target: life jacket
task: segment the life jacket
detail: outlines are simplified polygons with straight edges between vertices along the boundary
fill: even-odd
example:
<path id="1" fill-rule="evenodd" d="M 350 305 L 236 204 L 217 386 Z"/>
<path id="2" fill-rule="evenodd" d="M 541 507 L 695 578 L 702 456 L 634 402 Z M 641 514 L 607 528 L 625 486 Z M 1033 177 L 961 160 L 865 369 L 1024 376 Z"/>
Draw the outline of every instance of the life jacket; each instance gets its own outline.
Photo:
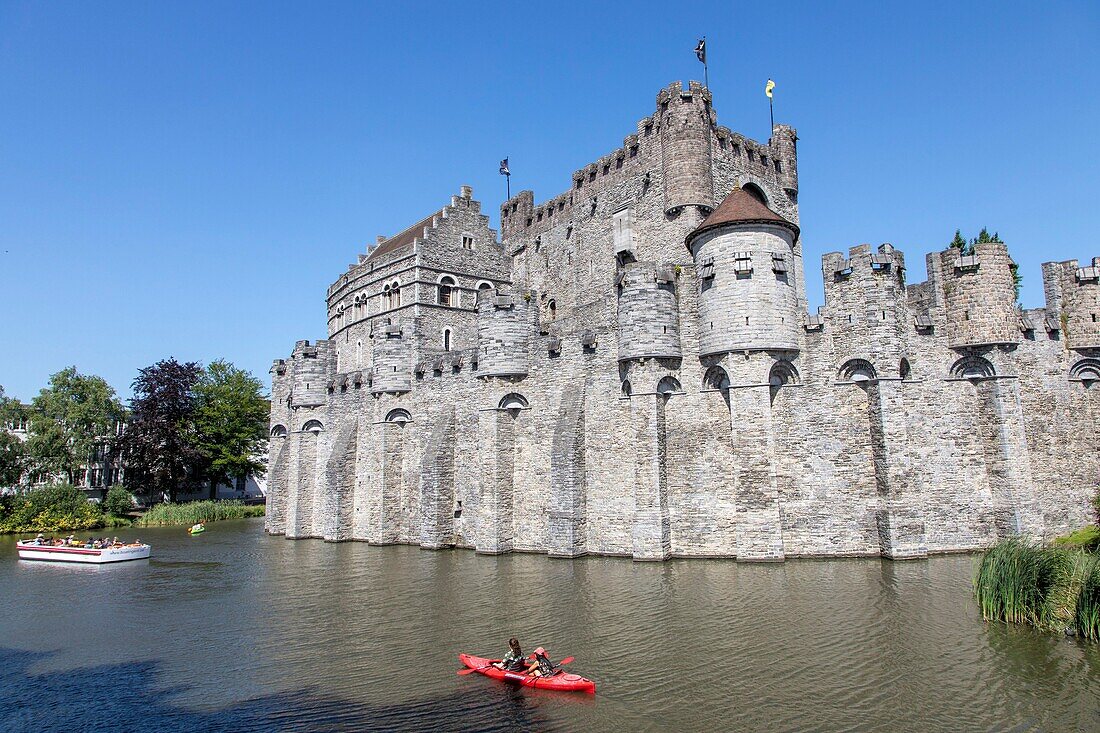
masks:
<path id="1" fill-rule="evenodd" d="M 553 665 L 547 657 L 543 655 L 536 654 L 535 657 L 539 665 L 539 671 L 544 676 L 552 675 L 556 671 Z"/>

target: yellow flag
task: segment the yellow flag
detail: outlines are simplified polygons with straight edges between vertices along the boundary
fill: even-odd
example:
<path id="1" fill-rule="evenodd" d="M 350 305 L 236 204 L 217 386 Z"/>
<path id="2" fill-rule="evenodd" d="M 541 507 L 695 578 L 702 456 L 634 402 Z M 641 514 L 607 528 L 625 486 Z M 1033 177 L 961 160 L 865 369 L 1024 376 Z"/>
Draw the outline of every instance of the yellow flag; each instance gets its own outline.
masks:
<path id="1" fill-rule="evenodd" d="M 768 98 L 773 98 L 773 89 L 775 88 L 775 84 L 773 80 L 768 79 L 765 90 L 765 93 Z"/>

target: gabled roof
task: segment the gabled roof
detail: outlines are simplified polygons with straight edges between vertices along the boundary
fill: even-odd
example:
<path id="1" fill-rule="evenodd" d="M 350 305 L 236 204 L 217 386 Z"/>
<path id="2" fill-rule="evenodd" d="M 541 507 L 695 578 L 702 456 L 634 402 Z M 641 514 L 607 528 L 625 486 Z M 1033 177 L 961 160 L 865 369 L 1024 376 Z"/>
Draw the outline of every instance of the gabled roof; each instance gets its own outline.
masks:
<path id="1" fill-rule="evenodd" d="M 737 185 L 721 203 L 702 223 L 687 236 L 685 243 L 690 247 L 692 240 L 703 233 L 729 224 L 772 224 L 787 228 L 797 237 L 799 233 L 798 227 L 770 209 L 749 192 Z"/>
<path id="2" fill-rule="evenodd" d="M 423 236 L 423 228 L 431 226 L 434 218 L 442 216 L 442 211 L 434 213 L 391 238 L 385 240 L 372 249 L 368 256 L 368 260 L 401 250 L 406 249 L 411 250 L 412 243 L 417 238 Z"/>

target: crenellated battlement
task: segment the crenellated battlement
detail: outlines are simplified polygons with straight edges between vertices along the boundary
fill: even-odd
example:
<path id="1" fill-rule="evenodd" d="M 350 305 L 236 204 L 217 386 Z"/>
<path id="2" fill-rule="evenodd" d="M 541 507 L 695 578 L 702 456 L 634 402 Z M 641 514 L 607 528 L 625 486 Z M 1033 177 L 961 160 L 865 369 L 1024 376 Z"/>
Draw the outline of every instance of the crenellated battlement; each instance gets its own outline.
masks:
<path id="1" fill-rule="evenodd" d="M 625 137 L 622 146 L 573 172 L 570 189 L 536 205 L 532 191 L 522 190 L 500 206 L 503 238 L 534 238 L 563 223 L 569 223 L 591 215 L 605 193 L 632 178 L 641 178 L 640 191 L 654 184 L 661 185 L 666 197 L 665 208 L 670 211 L 693 205 L 704 207 L 707 212 L 715 204 L 713 168 L 730 165 L 739 171 L 738 180 L 756 182 L 785 191 L 793 198 L 798 191 L 796 133 L 790 125 L 776 124 L 769 142 L 761 143 L 716 124 L 716 113 L 711 105 L 711 92 L 698 81 L 689 81 L 686 89 L 681 82 L 673 82 L 657 94 L 655 112 L 637 122 L 635 133 Z"/>
<path id="2" fill-rule="evenodd" d="M 1075 260 L 1043 263 L 1042 268 L 1047 310 L 1049 314 L 1058 316 L 1068 348 L 1077 349 L 1100 348 L 1100 258 L 1093 258 L 1089 264 L 1081 265 Z"/>

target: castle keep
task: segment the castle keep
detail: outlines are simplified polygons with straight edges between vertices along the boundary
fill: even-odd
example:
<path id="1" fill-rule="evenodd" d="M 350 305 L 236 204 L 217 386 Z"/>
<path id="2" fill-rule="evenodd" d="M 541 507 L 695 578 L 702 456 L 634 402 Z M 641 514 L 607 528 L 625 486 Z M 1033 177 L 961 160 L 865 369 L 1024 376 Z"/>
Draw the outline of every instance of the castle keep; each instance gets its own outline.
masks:
<path id="1" fill-rule="evenodd" d="M 780 123 L 763 144 L 718 125 L 709 90 L 694 82 L 669 86 L 619 149 L 574 172 L 567 191 L 539 203 L 525 190 L 503 204 L 499 238 L 468 187 L 410 228 L 371 247 L 328 288 L 328 339 L 298 342 L 289 358 L 274 362 L 267 531 L 285 536 L 471 548 L 487 553 L 531 551 L 567 558 L 595 552 L 655 561 L 675 555 L 774 560 L 795 556 L 883 555 L 900 559 L 982 547 L 1011 534 L 1048 537 L 1085 524 L 1097 479 L 1097 383 L 1100 379 L 1100 259 L 1044 264 L 1045 308 L 1021 311 L 1016 304 L 1009 252 L 1002 243 L 979 244 L 971 256 L 952 249 L 927 255 L 928 282 L 907 285 L 904 254 L 887 243 L 824 255 L 825 306 L 808 314 L 799 223 L 796 132 Z"/>

